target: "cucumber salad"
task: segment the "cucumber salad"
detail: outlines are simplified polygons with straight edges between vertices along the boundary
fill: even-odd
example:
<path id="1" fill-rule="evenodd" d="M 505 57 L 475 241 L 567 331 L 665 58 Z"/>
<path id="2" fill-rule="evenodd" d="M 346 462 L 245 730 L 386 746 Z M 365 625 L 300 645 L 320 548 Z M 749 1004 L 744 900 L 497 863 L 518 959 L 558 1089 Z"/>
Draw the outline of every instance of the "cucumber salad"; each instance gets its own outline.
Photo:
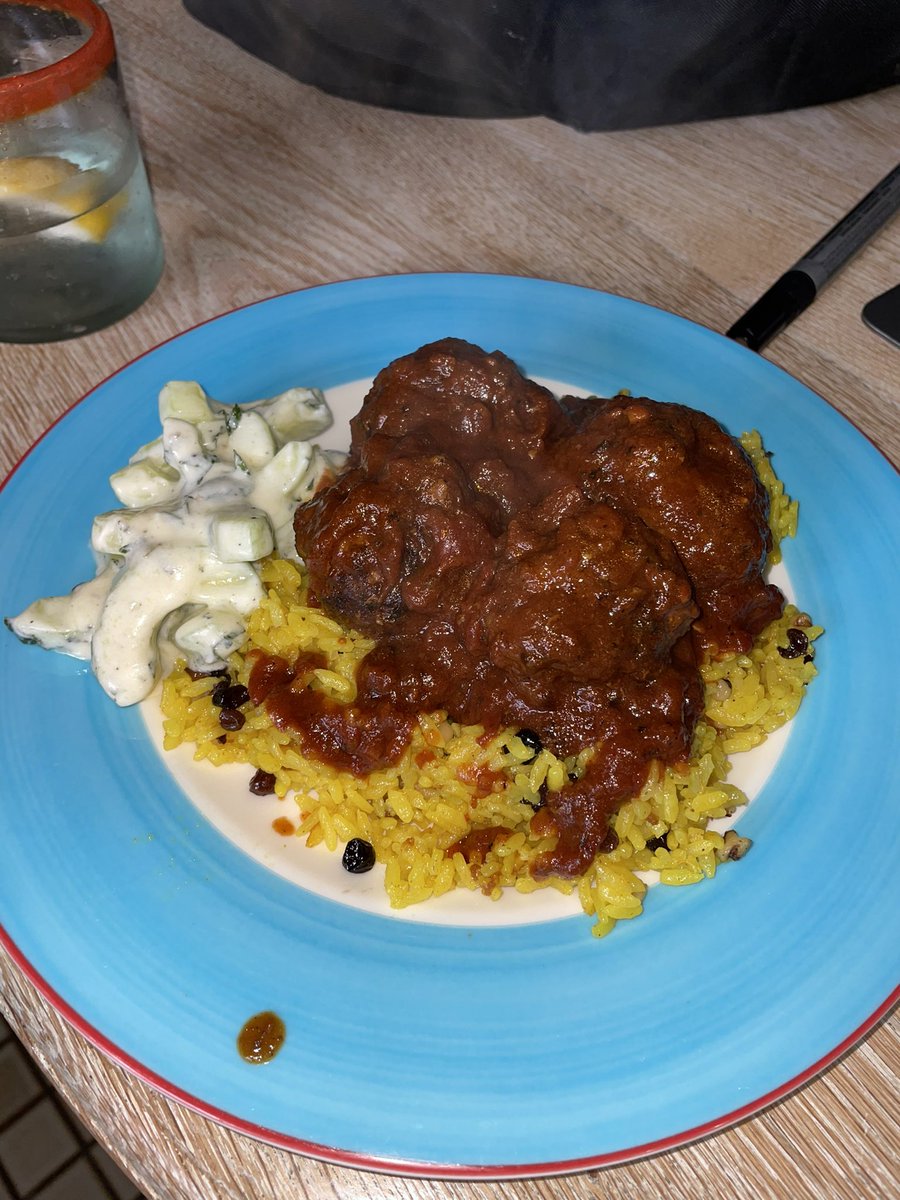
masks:
<path id="1" fill-rule="evenodd" d="M 178 656 L 198 673 L 220 669 L 245 638 L 245 620 L 265 595 L 255 564 L 273 552 L 296 561 L 292 518 L 297 503 L 311 497 L 323 477 L 341 468 L 345 454 L 323 449 L 309 440 L 329 428 L 333 418 L 321 391 L 299 387 L 251 404 L 228 406 L 211 399 L 197 382 L 167 382 L 158 396 L 162 436 L 136 450 L 125 467 L 110 476 L 110 485 L 122 507 L 95 517 L 90 540 L 97 564 L 96 575 L 66 595 L 39 599 L 5 624 L 22 641 L 85 660 L 108 695 L 123 707 L 139 702 L 152 691 L 162 671 Z"/>

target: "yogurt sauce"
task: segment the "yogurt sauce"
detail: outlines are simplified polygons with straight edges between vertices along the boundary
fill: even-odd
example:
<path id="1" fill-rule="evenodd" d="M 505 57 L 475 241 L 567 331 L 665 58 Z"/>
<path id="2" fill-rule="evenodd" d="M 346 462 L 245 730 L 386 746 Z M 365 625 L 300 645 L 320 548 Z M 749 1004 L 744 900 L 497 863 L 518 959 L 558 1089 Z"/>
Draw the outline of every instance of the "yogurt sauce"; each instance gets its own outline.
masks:
<path id="1" fill-rule="evenodd" d="M 250 405 L 227 407 L 210 398 L 197 382 L 174 381 L 166 384 L 158 397 L 162 436 L 137 450 L 126 466 L 112 475 L 109 483 L 123 507 L 95 517 L 90 541 L 97 561 L 96 577 L 76 586 L 69 595 L 39 599 L 5 624 L 23 641 L 88 661 L 101 686 L 121 707 L 137 703 L 151 692 L 162 670 L 179 656 L 195 671 L 218 670 L 246 638 L 246 619 L 265 595 L 256 564 L 272 552 L 296 560 L 292 520 L 296 505 L 312 495 L 323 476 L 340 468 L 344 454 L 325 450 L 309 441 L 332 425 L 332 415 L 319 390 L 296 388 Z"/>

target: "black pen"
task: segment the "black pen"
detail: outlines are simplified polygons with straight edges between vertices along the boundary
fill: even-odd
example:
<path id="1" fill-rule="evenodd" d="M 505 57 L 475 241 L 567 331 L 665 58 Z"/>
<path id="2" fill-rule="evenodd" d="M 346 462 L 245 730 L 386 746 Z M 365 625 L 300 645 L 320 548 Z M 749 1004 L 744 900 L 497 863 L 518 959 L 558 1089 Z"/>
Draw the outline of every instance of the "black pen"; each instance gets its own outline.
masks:
<path id="1" fill-rule="evenodd" d="M 900 204 L 900 164 L 883 179 L 836 225 L 787 272 L 778 279 L 727 332 L 727 336 L 754 350 L 761 349 L 811 304 L 821 289 L 896 212 Z"/>

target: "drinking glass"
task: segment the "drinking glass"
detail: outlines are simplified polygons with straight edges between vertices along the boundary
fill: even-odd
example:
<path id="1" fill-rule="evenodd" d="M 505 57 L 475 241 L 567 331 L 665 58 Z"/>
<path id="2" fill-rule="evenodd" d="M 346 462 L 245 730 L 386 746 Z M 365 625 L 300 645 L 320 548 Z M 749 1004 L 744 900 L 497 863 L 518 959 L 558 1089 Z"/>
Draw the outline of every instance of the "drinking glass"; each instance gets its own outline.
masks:
<path id="1" fill-rule="evenodd" d="M 119 79 L 113 33 L 107 13 L 93 0 L 0 0 L 0 342 L 44 342 L 76 336 L 105 327 L 136 309 L 154 290 L 163 268 L 162 242 L 142 158 Z"/>

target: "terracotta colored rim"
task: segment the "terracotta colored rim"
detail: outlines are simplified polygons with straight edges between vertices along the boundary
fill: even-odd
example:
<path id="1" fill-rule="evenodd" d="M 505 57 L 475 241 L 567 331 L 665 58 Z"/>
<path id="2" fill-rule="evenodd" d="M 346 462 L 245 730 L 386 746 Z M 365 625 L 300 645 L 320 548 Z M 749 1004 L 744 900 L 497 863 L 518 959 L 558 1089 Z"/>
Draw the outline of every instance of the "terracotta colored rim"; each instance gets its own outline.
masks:
<path id="1" fill-rule="evenodd" d="M 27 3 L 31 6 L 63 13 L 78 20 L 91 30 L 87 41 L 72 53 L 52 64 L 24 74 L 0 79 L 0 121 L 16 120 L 54 106 L 81 92 L 98 79 L 115 58 L 115 48 L 112 29 L 107 13 L 93 0 L 0 0 L 0 4 Z"/>

